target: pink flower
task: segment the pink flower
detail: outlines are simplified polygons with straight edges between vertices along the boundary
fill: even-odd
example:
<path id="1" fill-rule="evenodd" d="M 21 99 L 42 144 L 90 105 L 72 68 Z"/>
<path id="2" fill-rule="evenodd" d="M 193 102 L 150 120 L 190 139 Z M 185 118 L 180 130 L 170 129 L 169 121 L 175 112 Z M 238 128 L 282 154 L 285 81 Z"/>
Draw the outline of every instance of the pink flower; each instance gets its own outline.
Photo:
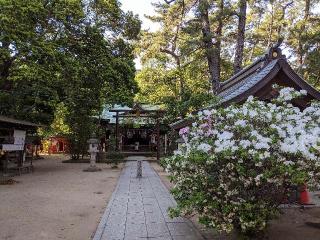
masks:
<path id="1" fill-rule="evenodd" d="M 180 128 L 179 135 L 184 135 L 189 133 L 190 128 L 189 127 L 186 127 L 181 129 Z"/>
<path id="2" fill-rule="evenodd" d="M 209 127 L 209 125 L 206 121 L 205 123 L 201 124 L 199 127 L 204 129 L 205 128 Z"/>

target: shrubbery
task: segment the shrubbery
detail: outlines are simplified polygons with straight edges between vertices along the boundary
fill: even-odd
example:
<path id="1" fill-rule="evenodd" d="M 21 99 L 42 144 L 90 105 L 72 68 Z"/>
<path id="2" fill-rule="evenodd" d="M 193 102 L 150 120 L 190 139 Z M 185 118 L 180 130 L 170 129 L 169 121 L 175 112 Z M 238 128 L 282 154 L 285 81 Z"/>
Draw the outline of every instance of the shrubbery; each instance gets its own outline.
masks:
<path id="1" fill-rule="evenodd" d="M 303 111 L 289 103 L 293 99 L 306 94 L 304 90 L 297 92 L 291 88 L 280 89 L 280 96 L 271 103 L 259 101 L 251 97 L 242 105 L 233 105 L 226 108 L 200 111 L 192 127 L 183 129 L 179 132 L 185 143 L 173 156 L 162 161 L 175 184 L 172 192 L 179 205 L 170 212 L 174 216 L 197 213 L 201 223 L 221 231 L 230 232 L 234 229 L 239 230 L 246 235 L 255 234 L 264 230 L 269 220 L 275 217 L 279 211 L 279 205 L 284 202 L 292 191 L 292 187 L 306 184 L 314 188 L 319 181 L 320 173 L 320 102 L 314 103 Z"/>
<path id="2" fill-rule="evenodd" d="M 119 163 L 123 161 L 125 157 L 125 155 L 120 152 L 107 152 L 106 159 L 106 161 L 107 163 L 112 165 L 112 168 L 117 168 Z"/>

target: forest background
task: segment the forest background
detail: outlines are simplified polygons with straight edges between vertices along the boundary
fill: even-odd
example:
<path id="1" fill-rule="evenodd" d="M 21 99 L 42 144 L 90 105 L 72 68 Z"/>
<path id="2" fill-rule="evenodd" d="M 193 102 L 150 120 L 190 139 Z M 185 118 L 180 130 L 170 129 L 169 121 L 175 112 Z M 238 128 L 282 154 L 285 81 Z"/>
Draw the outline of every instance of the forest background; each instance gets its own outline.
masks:
<path id="1" fill-rule="evenodd" d="M 135 101 L 163 105 L 167 110 L 166 122 L 172 122 L 199 108 L 207 105 L 216 100 L 215 94 L 219 91 L 219 85 L 264 54 L 268 48 L 275 44 L 280 44 L 292 67 L 309 83 L 319 89 L 320 85 L 320 21 L 319 0 L 259 0 L 255 1 L 237 0 L 157 0 L 152 5 L 153 11 L 147 12 L 143 18 L 158 27 L 149 29 L 141 29 L 141 21 L 137 15 L 130 11 L 125 11 L 118 0 L 2 0 L 0 6 L 0 114 L 43 124 L 49 127 L 41 135 L 65 135 L 70 138 L 77 157 L 86 147 L 86 141 L 96 127 L 93 116 L 99 116 L 107 104 L 131 104 Z M 139 70 L 135 69 L 135 58 L 140 60 Z M 142 1 L 135 1 L 137 6 L 146 2 Z"/>

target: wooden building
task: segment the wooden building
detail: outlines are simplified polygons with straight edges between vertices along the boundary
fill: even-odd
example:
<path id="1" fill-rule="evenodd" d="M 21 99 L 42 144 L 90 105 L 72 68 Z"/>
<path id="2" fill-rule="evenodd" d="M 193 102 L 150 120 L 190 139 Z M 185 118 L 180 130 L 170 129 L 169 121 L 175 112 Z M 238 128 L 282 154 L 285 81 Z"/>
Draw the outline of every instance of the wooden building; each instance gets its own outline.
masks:
<path id="1" fill-rule="evenodd" d="M 47 153 L 50 154 L 59 154 L 64 153 L 62 154 L 69 153 L 70 145 L 69 141 L 66 137 L 62 136 L 53 136 L 46 139 L 44 140 L 48 145 Z"/>
<path id="2" fill-rule="evenodd" d="M 320 92 L 310 85 L 297 74 L 290 66 L 286 58 L 282 53 L 280 47 L 271 47 L 265 55 L 259 58 L 252 64 L 233 76 L 228 80 L 222 83 L 218 95 L 221 99 L 221 106 L 227 106 L 232 103 L 241 104 L 251 95 L 263 101 L 269 101 L 278 95 L 278 91 L 272 87 L 275 84 L 285 87 L 292 87 L 299 91 L 303 89 L 307 91 L 307 96 L 292 101 L 292 104 L 302 109 L 306 108 L 312 100 L 320 100 Z M 183 119 L 170 125 L 175 131 L 191 124 L 193 120 L 187 119 Z"/>
<path id="3" fill-rule="evenodd" d="M 5 174 L 12 172 L 18 172 L 20 175 L 23 170 L 27 170 L 29 171 L 33 169 L 32 163 L 33 155 L 33 139 L 32 135 L 35 135 L 37 129 L 39 125 L 26 121 L 19 120 L 0 115 L 0 171 Z"/>
<path id="4" fill-rule="evenodd" d="M 141 154 L 152 153 L 152 152 L 156 153 L 158 160 L 160 156 L 160 149 L 166 152 L 167 139 L 165 126 L 160 123 L 164 112 L 160 106 L 140 103 L 135 103 L 132 107 L 117 105 L 111 106 L 105 110 L 100 118 L 105 122 L 107 122 L 106 126 L 107 132 L 107 141 L 114 137 L 116 151 L 129 152 L 137 152 Z M 110 147 L 106 147 L 107 150 L 111 148 Z"/>

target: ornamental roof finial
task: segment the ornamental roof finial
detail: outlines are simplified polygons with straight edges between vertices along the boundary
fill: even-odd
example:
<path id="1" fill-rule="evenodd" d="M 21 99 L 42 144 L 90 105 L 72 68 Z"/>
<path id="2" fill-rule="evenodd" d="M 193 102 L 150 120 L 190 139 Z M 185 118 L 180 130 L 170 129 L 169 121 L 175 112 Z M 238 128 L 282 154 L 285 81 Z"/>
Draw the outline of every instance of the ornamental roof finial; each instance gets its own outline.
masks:
<path id="1" fill-rule="evenodd" d="M 282 43 L 284 39 L 283 38 L 279 38 L 276 44 L 275 44 L 271 47 L 269 49 L 267 53 L 267 58 L 270 62 L 270 60 L 278 59 L 284 57 L 284 55 L 282 55 L 282 50 L 281 52 L 280 46 Z"/>

